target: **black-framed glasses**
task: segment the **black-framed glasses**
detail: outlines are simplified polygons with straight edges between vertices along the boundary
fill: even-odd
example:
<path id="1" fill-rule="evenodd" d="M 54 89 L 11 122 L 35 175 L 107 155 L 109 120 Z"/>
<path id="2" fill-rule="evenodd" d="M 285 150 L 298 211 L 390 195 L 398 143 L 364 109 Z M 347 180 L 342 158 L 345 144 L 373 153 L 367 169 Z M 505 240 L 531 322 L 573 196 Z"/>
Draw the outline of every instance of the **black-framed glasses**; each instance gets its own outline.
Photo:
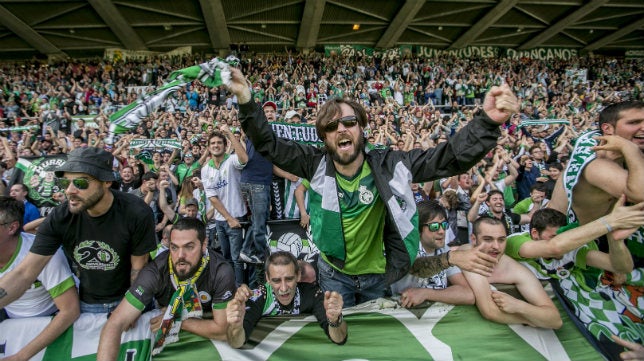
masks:
<path id="1" fill-rule="evenodd" d="M 17 221 L 18 220 L 12 220 L 14 221 L 3 222 L 5 223 L 0 223 L 0 226 L 6 226 L 11 224 Z"/>
<path id="2" fill-rule="evenodd" d="M 444 221 L 440 222 L 433 222 L 424 224 L 429 228 L 430 231 L 434 232 L 438 231 L 441 227 L 446 231 L 449 226 L 449 222 L 447 221 Z"/>
<path id="3" fill-rule="evenodd" d="M 76 188 L 80 190 L 84 190 L 88 189 L 89 186 L 92 180 L 93 179 L 83 177 L 79 177 L 72 180 L 65 178 L 58 178 L 57 181 L 58 184 L 61 189 L 67 189 L 71 183 Z"/>
<path id="4" fill-rule="evenodd" d="M 355 126 L 358 122 L 357 117 L 354 115 L 350 116 L 348 116 L 337 119 L 334 119 L 327 123 L 324 128 L 325 132 L 332 132 L 336 130 L 337 130 L 339 123 L 342 123 L 344 127 L 349 128 Z"/>

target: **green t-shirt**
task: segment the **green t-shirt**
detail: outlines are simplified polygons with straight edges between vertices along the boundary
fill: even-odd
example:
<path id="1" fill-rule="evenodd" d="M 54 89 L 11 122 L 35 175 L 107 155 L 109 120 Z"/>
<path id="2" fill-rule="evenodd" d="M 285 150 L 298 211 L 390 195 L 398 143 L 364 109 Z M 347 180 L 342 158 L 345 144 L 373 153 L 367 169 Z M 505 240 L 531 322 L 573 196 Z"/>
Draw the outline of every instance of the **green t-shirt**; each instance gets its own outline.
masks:
<path id="1" fill-rule="evenodd" d="M 346 274 L 352 275 L 367 274 L 381 274 L 385 273 L 386 260 L 384 256 L 384 225 L 386 212 L 384 202 L 380 199 L 371 170 L 367 162 L 364 162 L 361 172 L 351 179 L 336 174 L 338 189 L 343 231 L 345 239 L 346 259 L 345 267 L 341 271 Z"/>
<path id="2" fill-rule="evenodd" d="M 584 277 L 582 271 L 587 268 L 586 261 L 586 256 L 591 249 L 586 245 L 565 254 L 560 259 L 552 258 L 522 258 L 519 253 L 521 246 L 527 242 L 532 240 L 529 232 L 524 232 L 511 235 L 507 239 L 506 243 L 505 254 L 526 266 L 538 278 L 542 280 L 553 278 L 557 279 L 566 278 L 573 276 L 583 281 Z M 548 242 L 543 240 L 538 242 Z"/>

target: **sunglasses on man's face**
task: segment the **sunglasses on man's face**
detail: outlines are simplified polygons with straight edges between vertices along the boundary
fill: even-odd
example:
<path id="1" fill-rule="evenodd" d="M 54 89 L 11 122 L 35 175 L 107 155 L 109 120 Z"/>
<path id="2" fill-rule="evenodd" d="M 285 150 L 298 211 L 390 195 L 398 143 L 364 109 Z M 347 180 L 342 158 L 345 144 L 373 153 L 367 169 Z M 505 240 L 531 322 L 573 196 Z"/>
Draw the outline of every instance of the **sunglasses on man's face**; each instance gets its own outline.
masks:
<path id="1" fill-rule="evenodd" d="M 67 189 L 71 183 L 76 188 L 80 190 L 87 190 L 92 180 L 88 178 L 83 177 L 79 177 L 72 180 L 65 178 L 58 178 L 57 180 L 58 184 L 61 189 Z"/>
<path id="2" fill-rule="evenodd" d="M 355 126 L 358 122 L 357 117 L 353 115 L 354 116 L 348 116 L 337 119 L 332 120 L 326 124 L 324 128 L 326 133 L 327 132 L 332 132 L 336 130 L 341 122 L 345 128 L 349 128 Z"/>
<path id="3" fill-rule="evenodd" d="M 432 232 L 437 232 L 442 226 L 443 230 L 445 230 L 449 227 L 449 223 L 448 221 L 445 221 L 441 222 L 433 222 L 424 224 L 429 228 L 429 230 Z"/>

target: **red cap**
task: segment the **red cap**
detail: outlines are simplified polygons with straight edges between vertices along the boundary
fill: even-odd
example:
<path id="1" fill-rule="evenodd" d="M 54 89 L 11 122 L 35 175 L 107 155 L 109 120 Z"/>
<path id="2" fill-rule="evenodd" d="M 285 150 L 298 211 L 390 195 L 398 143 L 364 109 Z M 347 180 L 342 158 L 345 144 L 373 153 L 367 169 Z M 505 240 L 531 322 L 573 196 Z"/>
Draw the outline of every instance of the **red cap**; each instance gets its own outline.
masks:
<path id="1" fill-rule="evenodd" d="M 262 106 L 262 108 L 264 108 L 268 106 L 272 107 L 276 112 L 277 110 L 277 106 L 274 102 L 270 101 L 265 102 Z"/>

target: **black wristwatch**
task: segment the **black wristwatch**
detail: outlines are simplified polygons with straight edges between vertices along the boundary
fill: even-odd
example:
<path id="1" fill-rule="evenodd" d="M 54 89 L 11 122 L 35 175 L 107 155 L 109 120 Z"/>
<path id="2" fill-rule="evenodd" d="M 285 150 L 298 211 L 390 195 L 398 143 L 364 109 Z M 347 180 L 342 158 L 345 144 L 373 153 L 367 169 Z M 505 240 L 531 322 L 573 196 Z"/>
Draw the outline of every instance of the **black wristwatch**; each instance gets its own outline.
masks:
<path id="1" fill-rule="evenodd" d="M 343 317 L 342 312 L 335 323 L 327 319 L 328 325 L 329 327 L 336 328 L 340 327 L 343 321 Z"/>

